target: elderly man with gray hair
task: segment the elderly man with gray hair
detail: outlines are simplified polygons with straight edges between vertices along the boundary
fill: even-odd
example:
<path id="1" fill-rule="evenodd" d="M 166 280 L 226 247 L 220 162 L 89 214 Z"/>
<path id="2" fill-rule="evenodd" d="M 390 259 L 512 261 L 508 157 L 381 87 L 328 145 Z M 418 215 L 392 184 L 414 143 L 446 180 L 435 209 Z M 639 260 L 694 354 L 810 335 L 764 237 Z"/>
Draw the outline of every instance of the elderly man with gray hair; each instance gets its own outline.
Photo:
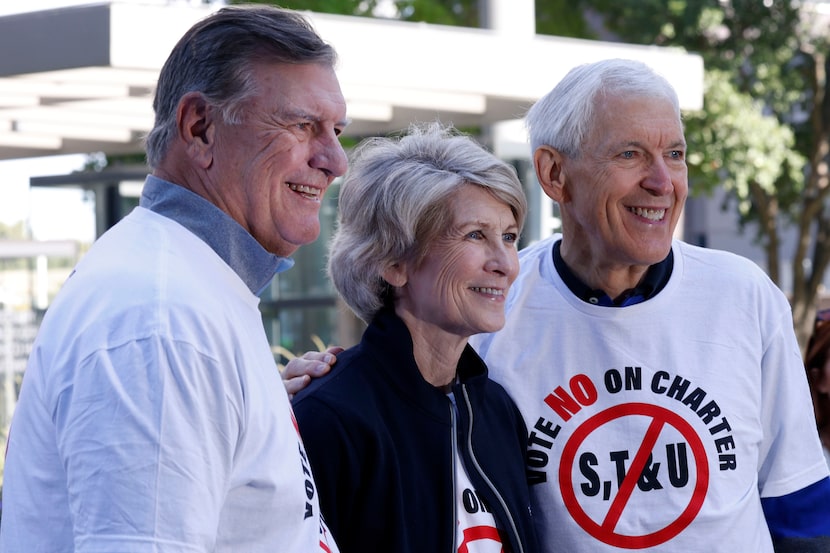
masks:
<path id="1" fill-rule="evenodd" d="M 476 348 L 519 405 L 530 428 L 529 454 L 544 543 L 551 550 L 603 552 L 637 549 L 664 552 L 692 551 L 747 552 L 800 551 L 805 537 L 820 551 L 830 551 L 830 482 L 813 421 L 806 380 L 787 298 L 755 263 L 730 253 L 700 248 L 673 238 L 688 192 L 686 145 L 677 97 L 669 83 L 643 63 L 625 60 L 607 60 L 577 67 L 530 109 L 527 118 L 537 177 L 544 192 L 560 205 L 562 232 L 521 251 L 521 271 L 508 302 L 505 328 L 473 339 Z"/>
<path id="2" fill-rule="evenodd" d="M 298 13 L 266 6 L 224 7 L 193 26 L 176 45 L 162 69 L 155 97 L 156 122 L 145 143 L 152 172 L 145 182 L 139 206 L 101 237 L 82 259 L 47 312 L 32 350 L 11 428 L 5 471 L 0 552 L 164 552 L 305 553 L 338 550 L 321 519 L 314 480 L 258 310 L 258 295 L 277 273 L 292 266 L 289 255 L 318 236 L 320 200 L 333 179 L 346 171 L 346 156 L 337 138 L 345 126 L 346 108 L 334 70 L 336 54 Z"/>

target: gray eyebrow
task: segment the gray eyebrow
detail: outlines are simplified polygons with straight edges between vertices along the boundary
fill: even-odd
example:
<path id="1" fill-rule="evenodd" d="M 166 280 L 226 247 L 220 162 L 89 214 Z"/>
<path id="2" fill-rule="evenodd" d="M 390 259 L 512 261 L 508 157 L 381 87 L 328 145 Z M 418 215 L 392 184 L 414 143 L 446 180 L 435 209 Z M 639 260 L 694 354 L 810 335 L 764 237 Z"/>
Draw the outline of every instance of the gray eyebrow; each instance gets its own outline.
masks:
<path id="1" fill-rule="evenodd" d="M 297 118 L 316 123 L 320 123 L 321 118 L 317 116 L 304 111 L 296 111 L 288 110 L 283 113 L 283 116 Z M 345 127 L 349 125 L 352 120 L 348 117 L 335 123 L 335 127 Z"/>

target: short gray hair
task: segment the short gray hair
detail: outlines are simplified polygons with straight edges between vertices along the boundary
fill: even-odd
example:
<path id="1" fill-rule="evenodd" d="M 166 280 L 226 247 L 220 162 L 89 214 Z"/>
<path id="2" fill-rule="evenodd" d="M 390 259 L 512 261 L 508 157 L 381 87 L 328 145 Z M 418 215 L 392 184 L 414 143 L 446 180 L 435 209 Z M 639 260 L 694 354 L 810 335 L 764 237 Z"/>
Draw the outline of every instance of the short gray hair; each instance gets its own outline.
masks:
<path id="1" fill-rule="evenodd" d="M 254 67 L 260 63 L 314 63 L 335 66 L 337 59 L 335 49 L 320 38 L 307 19 L 297 12 L 265 5 L 224 7 L 193 25 L 177 43 L 161 70 L 154 98 L 155 124 L 144 140 L 148 163 L 152 167 L 157 167 L 163 159 L 176 133 L 176 116 L 178 103 L 185 94 L 196 91 L 203 93 L 207 101 L 218 108 L 228 123 L 239 123 L 241 104 L 255 93 L 253 75 Z"/>
<path id="2" fill-rule="evenodd" d="M 521 183 L 514 168 L 491 153 L 469 136 L 462 134 L 451 126 L 433 123 L 425 125 L 412 125 L 405 136 L 369 138 L 360 143 L 352 153 L 349 169 L 340 188 L 337 228 L 331 242 L 327 269 L 330 278 L 342 298 L 362 320 L 369 322 L 384 304 L 392 301 L 391 290 L 381 275 L 392 264 L 402 261 L 421 262 L 436 238 L 451 224 L 453 214 L 448 200 L 464 186 L 480 186 L 510 208 L 521 230 L 527 213 L 527 203 Z"/>
<path id="3" fill-rule="evenodd" d="M 676 92 L 669 82 L 646 64 L 638 61 L 622 59 L 610 59 L 575 67 L 549 92 L 534 104 L 527 113 L 525 122 L 529 131 L 532 153 L 541 145 L 548 145 L 571 157 L 579 157 L 581 146 L 592 129 L 597 101 L 610 95 L 662 98 L 671 102 L 680 120 L 679 101 Z"/>

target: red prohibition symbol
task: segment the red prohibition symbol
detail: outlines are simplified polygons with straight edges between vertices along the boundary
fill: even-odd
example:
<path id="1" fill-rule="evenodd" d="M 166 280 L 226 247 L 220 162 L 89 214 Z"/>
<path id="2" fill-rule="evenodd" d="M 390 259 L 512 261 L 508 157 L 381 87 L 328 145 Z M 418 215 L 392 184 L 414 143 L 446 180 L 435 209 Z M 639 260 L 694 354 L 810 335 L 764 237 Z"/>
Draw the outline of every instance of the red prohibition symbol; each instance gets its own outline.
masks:
<path id="1" fill-rule="evenodd" d="M 606 544 L 627 549 L 642 549 L 665 543 L 683 531 L 694 519 L 702 507 L 708 487 L 709 477 L 709 468 L 703 443 L 691 425 L 678 414 L 659 406 L 641 403 L 628 403 L 615 406 L 594 415 L 577 428 L 564 447 L 559 469 L 559 480 L 564 503 L 574 520 L 588 533 Z M 650 533 L 641 535 L 626 535 L 617 533 L 615 529 L 636 487 L 637 481 L 644 468 L 661 432 L 665 425 L 673 427 L 685 438 L 694 455 L 696 471 L 695 487 L 688 504 L 676 519 L 662 528 Z M 584 510 L 576 497 L 573 479 L 573 468 L 577 452 L 580 446 L 591 433 L 602 425 L 627 416 L 643 416 L 651 419 L 643 440 L 603 520 L 599 522 L 593 520 Z"/>

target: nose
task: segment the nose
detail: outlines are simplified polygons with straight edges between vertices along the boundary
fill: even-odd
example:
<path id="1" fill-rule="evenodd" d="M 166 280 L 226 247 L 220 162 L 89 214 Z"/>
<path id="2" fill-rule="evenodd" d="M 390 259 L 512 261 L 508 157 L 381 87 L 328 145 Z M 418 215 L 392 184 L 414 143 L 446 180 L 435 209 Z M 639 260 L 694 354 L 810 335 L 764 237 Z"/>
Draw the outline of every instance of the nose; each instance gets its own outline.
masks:
<path id="1" fill-rule="evenodd" d="M 672 178 L 673 174 L 666 162 L 662 157 L 657 157 L 649 166 L 647 175 L 642 182 L 642 187 L 656 195 L 663 195 L 670 194 L 673 189 L 673 183 Z"/>
<path id="2" fill-rule="evenodd" d="M 347 156 L 335 133 L 331 132 L 319 137 L 319 145 L 309 164 L 314 168 L 322 171 L 328 176 L 333 178 L 343 175 L 347 169 Z"/>
<path id="3" fill-rule="evenodd" d="M 501 242 L 491 249 L 491 253 L 485 266 L 487 271 L 496 273 L 507 277 L 509 282 L 512 283 L 518 274 L 519 265 L 518 258 L 518 251 L 514 245 Z"/>

